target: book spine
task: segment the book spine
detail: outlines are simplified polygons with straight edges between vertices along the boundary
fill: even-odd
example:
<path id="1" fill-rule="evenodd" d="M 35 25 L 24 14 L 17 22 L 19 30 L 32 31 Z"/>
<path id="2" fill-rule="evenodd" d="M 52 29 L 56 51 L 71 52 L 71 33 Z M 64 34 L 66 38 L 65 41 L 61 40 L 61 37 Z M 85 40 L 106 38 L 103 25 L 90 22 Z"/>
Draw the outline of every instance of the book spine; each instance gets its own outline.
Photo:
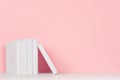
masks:
<path id="1" fill-rule="evenodd" d="M 27 62 L 28 64 L 27 59 L 28 61 L 27 57 L 28 59 L 27 55 L 27 51 L 26 40 L 21 40 L 21 73 L 23 74 L 27 74 Z"/>
<path id="2" fill-rule="evenodd" d="M 27 48 L 28 60 L 28 74 L 31 75 L 32 75 L 32 74 L 33 70 L 32 72 L 33 63 L 32 65 L 33 61 L 32 54 L 33 50 L 32 45 L 32 39 L 28 39 L 27 42 Z"/>
<path id="3" fill-rule="evenodd" d="M 33 39 L 33 74 L 36 75 L 38 74 L 38 53 L 37 44 L 37 40 L 35 39 Z"/>
<path id="4" fill-rule="evenodd" d="M 20 75 L 21 74 L 20 70 L 21 72 L 21 68 L 19 67 L 21 67 L 20 62 L 21 64 L 20 53 L 20 42 L 19 41 L 15 41 L 16 45 L 17 53 L 17 75 Z"/>

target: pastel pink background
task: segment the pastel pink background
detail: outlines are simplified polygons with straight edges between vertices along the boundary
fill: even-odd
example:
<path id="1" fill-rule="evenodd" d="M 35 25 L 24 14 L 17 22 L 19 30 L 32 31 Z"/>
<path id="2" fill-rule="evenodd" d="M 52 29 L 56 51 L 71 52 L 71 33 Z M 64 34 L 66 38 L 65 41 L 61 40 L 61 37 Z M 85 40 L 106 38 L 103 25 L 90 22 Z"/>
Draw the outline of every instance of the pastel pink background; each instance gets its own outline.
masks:
<path id="1" fill-rule="evenodd" d="M 57 68 L 59 72 L 116 72 L 120 72 L 120 0 L 0 0 L 0 72 L 5 72 L 5 47 L 6 43 L 11 41 L 15 39 L 32 38 L 37 38 L 39 43 L 42 43 L 45 47 L 48 53 L 48 54 Z"/>

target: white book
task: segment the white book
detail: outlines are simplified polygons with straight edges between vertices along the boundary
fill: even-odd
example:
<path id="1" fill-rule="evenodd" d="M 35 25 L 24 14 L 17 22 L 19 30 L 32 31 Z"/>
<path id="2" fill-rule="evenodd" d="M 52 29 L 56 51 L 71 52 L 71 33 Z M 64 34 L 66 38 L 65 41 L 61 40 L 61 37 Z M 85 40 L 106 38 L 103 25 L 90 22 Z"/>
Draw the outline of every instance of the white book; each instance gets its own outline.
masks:
<path id="1" fill-rule="evenodd" d="M 8 43 L 6 46 L 6 73 L 11 73 L 19 75 L 21 74 L 20 70 L 21 72 L 20 67 L 20 43 L 15 41 L 15 42 Z"/>
<path id="2" fill-rule="evenodd" d="M 47 54 L 47 53 L 42 45 L 40 45 L 42 44 L 38 45 L 39 50 L 40 50 L 42 55 L 43 55 L 44 58 L 51 70 L 53 74 L 57 74 L 57 70 L 53 63 L 52 62 L 50 58 Z"/>
<path id="3" fill-rule="evenodd" d="M 38 73 L 38 54 L 37 41 L 36 39 L 33 39 L 33 75 L 37 75 Z"/>
<path id="4" fill-rule="evenodd" d="M 27 42 L 27 48 L 28 60 L 28 74 L 31 75 L 32 75 L 33 71 L 33 63 L 32 65 L 33 61 L 33 50 L 32 39 L 28 39 Z"/>
<path id="5" fill-rule="evenodd" d="M 27 66 L 28 62 L 26 61 L 28 61 L 27 57 L 28 59 L 27 50 L 27 45 L 26 40 L 22 40 L 20 41 L 21 45 L 20 43 L 21 49 L 21 56 L 20 54 L 21 60 L 21 74 L 25 75 L 26 74 L 27 74 L 28 67 Z"/>

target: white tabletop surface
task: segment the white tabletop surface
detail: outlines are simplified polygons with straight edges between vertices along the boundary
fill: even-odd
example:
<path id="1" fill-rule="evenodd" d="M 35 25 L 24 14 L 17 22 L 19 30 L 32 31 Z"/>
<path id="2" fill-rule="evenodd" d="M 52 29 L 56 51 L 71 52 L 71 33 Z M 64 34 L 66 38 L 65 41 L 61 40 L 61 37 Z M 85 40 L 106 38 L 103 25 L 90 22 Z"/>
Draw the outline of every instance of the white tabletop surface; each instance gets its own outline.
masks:
<path id="1" fill-rule="evenodd" d="M 50 73 L 45 74 L 44 72 L 44 74 L 40 74 L 35 76 L 25 75 L 19 75 L 19 76 L 12 74 L 0 74 L 0 80 L 120 80 L 120 74 L 92 74 L 78 73 L 62 73 L 54 75 Z"/>

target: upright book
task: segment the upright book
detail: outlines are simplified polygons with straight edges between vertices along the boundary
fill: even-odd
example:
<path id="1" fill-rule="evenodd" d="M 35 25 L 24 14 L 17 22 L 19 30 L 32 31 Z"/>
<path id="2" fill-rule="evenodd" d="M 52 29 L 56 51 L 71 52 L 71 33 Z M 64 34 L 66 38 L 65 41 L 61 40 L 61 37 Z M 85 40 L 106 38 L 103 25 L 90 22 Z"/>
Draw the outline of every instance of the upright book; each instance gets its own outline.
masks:
<path id="1" fill-rule="evenodd" d="M 33 75 L 37 75 L 38 73 L 38 54 L 37 41 L 36 39 L 33 39 Z"/>
<path id="2" fill-rule="evenodd" d="M 28 39 L 27 42 L 27 48 L 28 60 L 28 74 L 31 75 L 32 75 L 33 71 L 33 46 L 32 39 Z"/>
<path id="3" fill-rule="evenodd" d="M 28 61 L 27 57 L 28 59 L 27 50 L 27 41 L 25 39 L 20 41 L 21 45 L 20 43 L 21 49 L 21 57 L 20 55 L 21 61 L 21 74 L 25 75 L 26 73 L 27 75 L 28 69 Z"/>
<path id="4" fill-rule="evenodd" d="M 40 45 L 42 44 L 38 45 L 39 50 L 40 50 L 42 55 L 43 55 L 44 58 L 51 70 L 53 74 L 57 74 L 57 70 L 53 63 L 52 62 L 50 58 L 42 45 Z"/>
<path id="5" fill-rule="evenodd" d="M 20 43 L 16 41 L 14 42 L 8 43 L 6 46 L 6 73 L 11 73 L 20 75 L 21 74 L 20 70 L 21 72 L 20 59 Z"/>

